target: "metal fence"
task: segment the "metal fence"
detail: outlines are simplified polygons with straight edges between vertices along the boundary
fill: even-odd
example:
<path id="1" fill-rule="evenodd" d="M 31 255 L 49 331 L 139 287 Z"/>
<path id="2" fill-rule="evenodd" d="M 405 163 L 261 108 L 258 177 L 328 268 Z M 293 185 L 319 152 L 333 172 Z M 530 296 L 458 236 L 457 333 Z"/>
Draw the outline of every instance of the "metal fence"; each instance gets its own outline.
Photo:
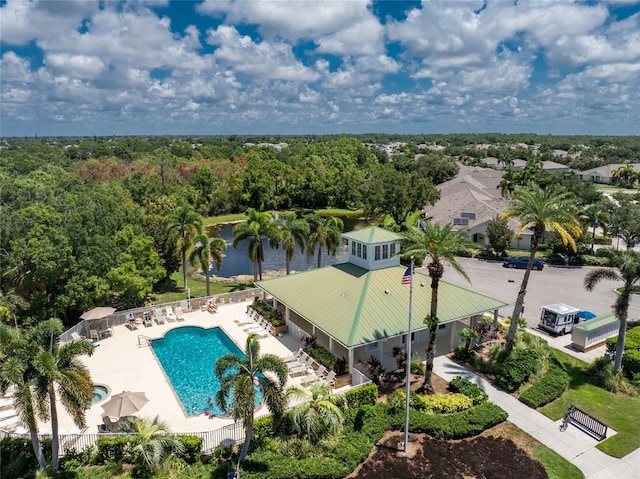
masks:
<path id="1" fill-rule="evenodd" d="M 252 300 L 262 292 L 257 287 L 245 290 L 203 297 L 192 298 L 174 302 L 145 306 L 122 311 L 118 311 L 111 315 L 101 319 L 83 320 L 63 333 L 60 338 L 63 343 L 72 340 L 72 333 L 76 333 L 81 336 L 89 338 L 91 330 L 102 331 L 127 323 L 127 316 L 130 312 L 135 316 L 142 316 L 143 313 L 158 308 L 173 307 L 180 306 L 184 312 L 197 310 L 206 305 L 208 300 L 213 299 L 218 305 L 238 303 Z"/>
<path id="2" fill-rule="evenodd" d="M 172 436 L 194 436 L 202 438 L 202 453 L 210 453 L 220 445 L 230 447 L 245 440 L 245 433 L 242 421 L 238 421 L 233 423 L 211 431 L 201 432 L 173 433 Z M 77 434 L 63 434 L 59 435 L 59 455 L 63 456 L 72 451 L 80 452 L 92 447 L 97 447 L 99 437 L 117 437 L 128 436 L 131 434 L 121 433 L 107 433 L 91 434 L 79 433 Z M 22 438 L 30 440 L 30 434 L 24 434 L 4 432 L 0 431 L 0 438 L 8 437 L 15 438 Z M 41 440 L 51 439 L 51 435 L 44 435 L 39 435 Z"/>

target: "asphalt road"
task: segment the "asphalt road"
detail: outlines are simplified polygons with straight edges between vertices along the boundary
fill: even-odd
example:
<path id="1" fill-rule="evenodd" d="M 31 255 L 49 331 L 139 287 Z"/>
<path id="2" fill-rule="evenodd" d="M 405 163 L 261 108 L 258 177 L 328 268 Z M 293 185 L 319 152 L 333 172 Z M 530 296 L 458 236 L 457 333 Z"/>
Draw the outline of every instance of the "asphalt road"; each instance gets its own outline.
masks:
<path id="1" fill-rule="evenodd" d="M 583 285 L 584 277 L 593 267 L 572 267 L 566 268 L 546 265 L 542 271 L 532 271 L 526 293 L 524 317 L 529 327 L 537 327 L 541 307 L 548 304 L 563 303 L 601 315 L 611 312 L 616 297 L 615 288 L 622 284 L 605 280 L 598 284 L 592 292 L 586 291 Z M 471 285 L 449 265 L 445 265 L 444 281 L 459 285 L 501 300 L 510 304 L 499 311 L 500 316 L 505 317 L 512 315 L 518 292 L 525 270 L 518 270 L 502 267 L 502 263 L 468 258 L 459 258 L 459 262 L 471 280 Z M 640 319 L 640 296 L 634 296 L 631 301 L 629 311 L 629 319 Z"/>

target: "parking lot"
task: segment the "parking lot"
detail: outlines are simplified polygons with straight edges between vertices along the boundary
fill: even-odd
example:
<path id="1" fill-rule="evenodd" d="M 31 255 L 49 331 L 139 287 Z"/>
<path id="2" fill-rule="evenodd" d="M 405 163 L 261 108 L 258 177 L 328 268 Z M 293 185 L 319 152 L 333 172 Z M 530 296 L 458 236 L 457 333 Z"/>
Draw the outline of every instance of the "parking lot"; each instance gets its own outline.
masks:
<path id="1" fill-rule="evenodd" d="M 525 298 L 524 318 L 529 326 L 535 328 L 539 319 L 541 306 L 556 303 L 565 303 L 580 309 L 590 311 L 599 316 L 611 311 L 616 298 L 615 288 L 622 284 L 611 281 L 601 281 L 592 292 L 586 291 L 583 284 L 585 276 L 593 267 L 566 267 L 545 265 L 543 271 L 532 271 L 530 277 Z M 471 285 L 449 265 L 445 265 L 444 280 L 507 302 L 509 306 L 500 309 L 500 315 L 505 318 L 511 315 L 525 270 L 503 268 L 501 261 L 489 261 L 466 258 L 459 258 L 459 262 L 471 280 Z M 640 297 L 634 296 L 631 301 L 629 311 L 629 320 L 640 319 Z"/>

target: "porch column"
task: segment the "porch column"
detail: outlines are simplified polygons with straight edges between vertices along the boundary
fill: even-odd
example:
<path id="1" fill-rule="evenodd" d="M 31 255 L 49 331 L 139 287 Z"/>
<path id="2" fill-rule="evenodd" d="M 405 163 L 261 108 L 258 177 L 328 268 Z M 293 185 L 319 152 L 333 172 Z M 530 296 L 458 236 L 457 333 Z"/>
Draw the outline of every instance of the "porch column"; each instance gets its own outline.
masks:
<path id="1" fill-rule="evenodd" d="M 333 337 L 331 336 L 329 336 L 329 351 L 332 353 L 334 353 L 334 346 Z"/>
<path id="2" fill-rule="evenodd" d="M 348 351 L 348 373 L 352 373 L 354 361 L 354 350 L 353 348 L 349 348 Z"/>

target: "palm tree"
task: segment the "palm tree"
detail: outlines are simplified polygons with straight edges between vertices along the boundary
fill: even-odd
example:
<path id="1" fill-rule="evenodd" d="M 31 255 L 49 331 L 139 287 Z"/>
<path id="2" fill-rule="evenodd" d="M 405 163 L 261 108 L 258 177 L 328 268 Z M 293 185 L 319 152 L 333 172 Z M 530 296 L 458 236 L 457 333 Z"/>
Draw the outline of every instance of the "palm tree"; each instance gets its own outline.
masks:
<path id="1" fill-rule="evenodd" d="M 187 252 L 192 243 L 192 240 L 195 235 L 201 233 L 202 221 L 200 216 L 190 204 L 184 204 L 179 206 L 167 216 L 166 220 L 168 224 L 169 230 L 176 230 L 179 232 L 178 247 L 181 251 L 182 259 L 183 277 L 184 281 L 183 288 L 187 290 L 187 270 L 186 266 L 187 258 Z"/>
<path id="2" fill-rule="evenodd" d="M 633 165 L 627 161 L 616 169 L 612 171 L 612 178 L 617 179 L 622 183 L 631 185 L 635 179 L 635 170 Z"/>
<path id="3" fill-rule="evenodd" d="M 33 449 L 38 465 L 43 470 L 46 466 L 46 461 L 42 449 L 42 445 L 40 441 L 37 420 L 38 412 L 46 410 L 46 404 L 41 401 L 37 403 L 31 387 L 32 381 L 28 364 L 27 343 L 21 334 L 19 328 L 12 328 L 0 323 L 0 391 L 3 395 L 11 386 L 15 386 L 14 399 L 14 406 L 23 424 L 28 427 Z"/>
<path id="4" fill-rule="evenodd" d="M 287 365 L 278 356 L 271 354 L 260 355 L 260 345 L 257 335 L 251 334 L 247 339 L 245 349 L 245 359 L 235 354 L 226 354 L 217 360 L 214 369 L 216 375 L 220 383 L 220 388 L 215 397 L 218 407 L 224 411 L 230 410 L 234 420 L 243 419 L 246 431 L 245 441 L 238 462 L 243 461 L 248 451 L 252 433 L 254 420 L 256 389 L 259 389 L 268 409 L 273 416 L 276 424 L 281 418 L 286 406 L 284 391 L 288 374 Z"/>
<path id="5" fill-rule="evenodd" d="M 335 255 L 338 247 L 341 243 L 341 236 L 344 226 L 342 219 L 332 216 L 325 218 L 320 217 L 314 214 L 309 216 L 308 219 L 311 229 L 308 242 L 308 248 L 311 255 L 318 244 L 317 263 L 317 267 L 321 268 L 322 252 L 322 248 L 326 247 L 328 255 Z"/>
<path id="6" fill-rule="evenodd" d="M 633 288 L 636 284 L 640 283 L 640 253 L 633 250 L 620 251 L 611 249 L 604 249 L 600 251 L 610 258 L 611 262 L 618 270 L 607 268 L 598 268 L 591 271 L 585 276 L 584 283 L 585 288 L 591 292 L 597 283 L 604 279 L 618 281 L 622 281 L 624 284 L 613 305 L 615 314 L 619 321 L 619 330 L 616 347 L 614 366 L 614 373 L 616 373 L 621 369 L 625 339 L 629 304 Z"/>
<path id="7" fill-rule="evenodd" d="M 290 212 L 283 218 L 278 218 L 275 222 L 275 227 L 279 233 L 279 242 L 285 251 L 286 271 L 286 275 L 290 274 L 290 265 L 295 252 L 296 245 L 298 245 L 302 254 L 306 249 L 306 236 L 310 230 L 309 222 L 302 218 L 298 219 L 296 213 Z"/>
<path id="8" fill-rule="evenodd" d="M 37 397 L 44 401 L 48 400 L 50 409 L 43 414 L 44 418 L 51 418 L 52 436 L 52 453 L 51 470 L 56 471 L 59 465 L 58 444 L 59 440 L 57 403 L 58 395 L 64 408 L 71 416 L 76 426 L 81 427 L 86 427 L 86 411 L 91 405 L 93 394 L 93 383 L 88 369 L 84 363 L 79 360 L 80 355 L 93 355 L 94 348 L 88 340 L 73 341 L 60 345 L 59 339 L 63 329 L 62 322 L 56 318 L 38 324 L 29 332 L 29 340 L 35 353 L 32 359 L 32 366 L 35 373 L 35 389 Z"/>
<path id="9" fill-rule="evenodd" d="M 474 248 L 475 244 L 470 241 L 464 231 L 455 231 L 450 223 L 443 226 L 424 221 L 421 228 L 411 227 L 403 234 L 403 254 L 408 256 L 429 257 L 429 262 L 427 266 L 428 273 L 431 278 L 431 301 L 430 314 L 424 321 L 429 327 L 430 335 L 426 355 L 427 354 L 424 383 L 420 389 L 431 392 L 432 388 L 431 380 L 436 349 L 435 341 L 438 329 L 438 294 L 439 282 L 443 276 L 445 263 L 449 264 L 469 282 L 469 277 L 457 260 L 455 255 L 465 248 Z"/>
<path id="10" fill-rule="evenodd" d="M 525 296 L 534 258 L 540 242 L 543 238 L 546 231 L 555 230 L 559 235 L 564 245 L 569 244 L 574 251 L 576 251 L 575 238 L 580 237 L 581 230 L 576 209 L 576 204 L 571 193 L 565 190 L 551 188 L 543 189 L 534 183 L 530 188 L 519 188 L 515 190 L 502 218 L 507 219 L 514 218 L 519 220 L 520 224 L 515 233 L 517 235 L 527 229 L 533 229 L 529 259 L 518 294 L 510 324 L 505 352 L 508 357 L 512 350 Z"/>
<path id="11" fill-rule="evenodd" d="M 323 381 L 314 383 L 309 389 L 293 386 L 286 391 L 286 396 L 302 402 L 295 406 L 291 412 L 294 427 L 313 444 L 318 443 L 324 437 L 337 434 L 341 429 L 344 419 L 341 410 L 332 400 L 332 386 L 328 383 Z"/>
<path id="12" fill-rule="evenodd" d="M 236 225 L 233 229 L 233 237 L 232 244 L 235 249 L 241 240 L 249 239 L 248 255 L 254 266 L 254 281 L 262 280 L 262 264 L 264 260 L 264 253 L 263 240 L 265 237 L 269 240 L 272 247 L 277 246 L 277 232 L 273 226 L 273 219 L 271 213 L 258 211 L 250 207 L 247 211 L 248 218 L 246 222 Z"/>
<path id="13" fill-rule="evenodd" d="M 133 452 L 139 454 L 147 466 L 154 470 L 162 461 L 167 454 L 171 452 L 181 453 L 185 450 L 182 442 L 168 434 L 170 431 L 168 425 L 159 418 L 159 416 L 155 416 L 152 420 L 141 418 L 134 418 L 122 428 L 123 432 L 127 432 L 135 434 L 136 438 Z"/>
<path id="14" fill-rule="evenodd" d="M 221 269 L 223 258 L 223 253 L 226 249 L 226 242 L 221 238 L 209 238 L 203 234 L 198 234 L 193 239 L 194 248 L 192 250 L 189 257 L 189 263 L 195 266 L 199 264 L 205 277 L 206 289 L 206 295 L 210 297 L 210 283 L 209 266 L 212 258 L 216 266 L 217 272 Z"/>

